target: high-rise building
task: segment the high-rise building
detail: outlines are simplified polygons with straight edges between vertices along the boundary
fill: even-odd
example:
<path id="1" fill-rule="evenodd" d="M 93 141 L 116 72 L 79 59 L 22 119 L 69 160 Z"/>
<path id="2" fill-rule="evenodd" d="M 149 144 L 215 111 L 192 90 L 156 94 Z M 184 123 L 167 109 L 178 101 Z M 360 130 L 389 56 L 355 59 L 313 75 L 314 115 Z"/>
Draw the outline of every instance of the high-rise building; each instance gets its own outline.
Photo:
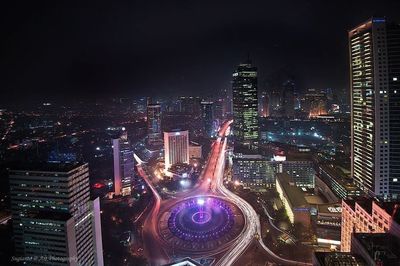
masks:
<path id="1" fill-rule="evenodd" d="M 283 102 L 282 104 L 283 114 L 285 117 L 292 118 L 294 117 L 295 105 L 295 92 L 296 94 L 295 88 L 295 84 L 293 80 L 289 79 L 283 83 L 282 88 L 283 88 L 282 93 L 283 93 L 282 98 Z"/>
<path id="2" fill-rule="evenodd" d="M 45 163 L 39 164 L 19 165 L 9 172 L 10 193 L 16 256 L 31 258 L 28 265 L 103 265 L 103 259 L 99 199 L 90 200 L 89 168 L 87 163 Z"/>
<path id="3" fill-rule="evenodd" d="M 372 195 L 388 198 L 397 198 L 400 194 L 400 91 L 400 25 L 388 21 L 384 18 L 372 18 L 364 23 L 349 31 L 349 39 L 351 86 L 352 160 L 352 175 L 360 188 Z"/>
<path id="4" fill-rule="evenodd" d="M 400 237 L 400 204 L 393 202 L 379 202 L 373 199 L 362 199 L 358 200 L 342 200 L 342 215 L 341 238 L 341 251 L 350 252 L 352 244 L 351 241 L 353 233 L 382 233 L 389 232 L 398 237 Z"/>
<path id="5" fill-rule="evenodd" d="M 202 119 L 204 132 L 207 137 L 212 137 L 214 134 L 214 117 L 213 102 L 203 101 L 202 103 L 201 101 Z"/>
<path id="6" fill-rule="evenodd" d="M 263 91 L 261 94 L 260 98 L 259 109 L 259 113 L 260 117 L 268 117 L 269 115 L 269 99 L 268 95 L 266 91 Z"/>
<path id="7" fill-rule="evenodd" d="M 214 119 L 219 119 L 221 122 L 225 116 L 224 111 L 224 102 L 223 98 L 219 98 L 214 102 L 213 107 L 214 115 Z"/>
<path id="8" fill-rule="evenodd" d="M 243 146 L 253 150 L 257 149 L 258 139 L 258 104 L 257 81 L 257 68 L 253 66 L 249 60 L 245 63 L 239 64 L 239 65 L 233 74 L 232 88 L 233 94 L 233 131 L 235 142 L 235 146 Z"/>
<path id="9" fill-rule="evenodd" d="M 189 135 L 188 131 L 175 130 L 168 132 L 164 132 L 164 142 L 165 164 L 165 169 L 167 170 L 173 165 L 177 163 L 189 163 Z"/>
<path id="10" fill-rule="evenodd" d="M 125 131 L 120 138 L 114 139 L 112 140 L 113 146 L 114 168 L 114 191 L 115 195 L 120 195 L 125 196 L 131 194 L 131 188 L 132 180 L 134 177 L 134 164 L 135 166 L 134 157 L 134 152 L 131 146 L 127 136 L 127 132 Z"/>
<path id="11" fill-rule="evenodd" d="M 223 115 L 224 117 L 228 117 L 232 115 L 233 110 L 232 95 L 232 88 L 230 87 L 222 90 L 223 106 Z"/>
<path id="12" fill-rule="evenodd" d="M 162 114 L 161 109 L 161 105 L 155 104 L 151 104 L 147 105 L 147 123 L 148 143 L 151 144 L 160 143 L 162 140 L 161 124 Z"/>

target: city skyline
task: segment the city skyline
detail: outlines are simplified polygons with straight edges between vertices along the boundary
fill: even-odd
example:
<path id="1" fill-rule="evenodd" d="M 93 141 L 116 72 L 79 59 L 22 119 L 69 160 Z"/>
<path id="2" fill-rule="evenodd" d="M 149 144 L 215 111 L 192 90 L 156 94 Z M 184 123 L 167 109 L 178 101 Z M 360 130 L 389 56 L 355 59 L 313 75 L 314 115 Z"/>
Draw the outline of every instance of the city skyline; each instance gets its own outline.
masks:
<path id="1" fill-rule="evenodd" d="M 5 102 L 0 101 L 0 265 L 180 266 L 236 266 L 241 265 L 264 266 L 399 265 L 400 258 L 400 16 L 394 14 L 400 5 L 396 2 L 376 3 L 358 0 L 347 3 L 319 3 L 313 0 L 302 3 L 247 3 L 189 3 L 173 0 L 167 3 L 134 3 L 109 7 L 100 3 L 94 8 L 70 7 L 60 3 L 31 6 L 30 12 L 4 17 L 19 22 L 9 28 L 12 35 L 5 43 L 11 47 L 4 63 L 10 63 L 4 74 Z M 15 86 L 31 83 L 31 90 L 8 88 L 10 82 Z M 53 87 L 56 82 L 63 89 L 57 92 Z M 27 43 L 19 44 L 25 33 Z"/>

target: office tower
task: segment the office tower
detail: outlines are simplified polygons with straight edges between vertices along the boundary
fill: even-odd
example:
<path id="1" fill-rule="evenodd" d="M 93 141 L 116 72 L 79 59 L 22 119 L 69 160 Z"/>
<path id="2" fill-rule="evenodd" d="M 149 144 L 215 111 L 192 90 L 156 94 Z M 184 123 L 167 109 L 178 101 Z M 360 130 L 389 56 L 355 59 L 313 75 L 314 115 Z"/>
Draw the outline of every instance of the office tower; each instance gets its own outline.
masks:
<path id="1" fill-rule="evenodd" d="M 148 105 L 147 106 L 147 123 L 148 143 L 150 144 L 154 144 L 162 142 L 161 123 L 162 116 L 161 109 L 161 105 L 155 104 L 150 104 Z"/>
<path id="2" fill-rule="evenodd" d="M 261 94 L 260 99 L 260 103 L 259 109 L 260 117 L 268 117 L 269 115 L 269 99 L 268 95 L 266 91 L 263 91 Z"/>
<path id="3" fill-rule="evenodd" d="M 351 86 L 352 162 L 352 175 L 360 188 L 370 194 L 389 199 L 394 199 L 398 197 L 400 192 L 400 83 L 400 25 L 389 22 L 383 18 L 373 18 L 349 31 L 349 39 Z"/>
<path id="4" fill-rule="evenodd" d="M 44 163 L 40 164 L 19 165 L 9 172 L 10 192 L 12 215 L 16 255 L 33 258 L 32 261 L 28 261 L 28 265 L 103 265 L 102 243 L 99 199 L 90 200 L 89 168 L 87 163 L 71 163 L 67 164 L 61 163 Z"/>
<path id="5" fill-rule="evenodd" d="M 373 199 L 361 199 L 359 200 L 342 200 L 342 215 L 341 238 L 341 251 L 348 252 L 350 251 L 352 244 L 352 233 L 383 233 L 388 232 L 400 238 L 400 204 L 393 202 L 380 202 Z"/>
<path id="6" fill-rule="evenodd" d="M 185 97 L 183 96 L 179 98 L 181 105 L 181 112 L 194 115 L 199 115 L 201 112 L 201 99 L 198 97 Z"/>
<path id="7" fill-rule="evenodd" d="M 223 115 L 224 117 L 228 117 L 232 114 L 233 110 L 232 93 L 232 88 L 230 87 L 222 90 L 222 94 L 221 96 L 223 100 Z"/>
<path id="8" fill-rule="evenodd" d="M 224 100 L 221 98 L 220 98 L 216 100 L 213 105 L 214 119 L 219 119 L 217 120 L 221 121 L 223 120 L 225 116 L 224 111 Z"/>
<path id="9" fill-rule="evenodd" d="M 189 135 L 188 131 L 175 130 L 168 132 L 164 132 L 164 141 L 165 163 L 165 169 L 167 170 L 173 165 L 177 163 L 189 163 Z"/>
<path id="10" fill-rule="evenodd" d="M 243 146 L 249 149 L 253 150 L 257 149 L 258 139 L 258 115 L 257 72 L 257 68 L 253 66 L 249 59 L 247 62 L 239 65 L 233 74 L 232 88 L 233 94 L 233 132 L 235 140 L 235 146 Z"/>
<path id="11" fill-rule="evenodd" d="M 120 195 L 125 196 L 131 194 L 131 188 L 132 180 L 134 177 L 134 152 L 131 146 L 127 136 L 127 132 L 125 130 L 120 138 L 114 139 L 112 140 L 113 146 L 114 168 L 114 191 L 115 195 Z"/>
<path id="12" fill-rule="evenodd" d="M 204 135 L 208 137 L 212 137 L 214 134 L 214 117 L 213 102 L 210 102 L 204 101 L 202 102 L 201 103 L 201 112 L 203 125 Z"/>
<path id="13" fill-rule="evenodd" d="M 294 117 L 295 103 L 295 84 L 293 80 L 289 79 L 283 83 L 282 88 L 283 88 L 282 93 L 283 93 L 282 98 L 283 102 L 282 104 L 283 114 L 285 117 L 292 118 Z"/>

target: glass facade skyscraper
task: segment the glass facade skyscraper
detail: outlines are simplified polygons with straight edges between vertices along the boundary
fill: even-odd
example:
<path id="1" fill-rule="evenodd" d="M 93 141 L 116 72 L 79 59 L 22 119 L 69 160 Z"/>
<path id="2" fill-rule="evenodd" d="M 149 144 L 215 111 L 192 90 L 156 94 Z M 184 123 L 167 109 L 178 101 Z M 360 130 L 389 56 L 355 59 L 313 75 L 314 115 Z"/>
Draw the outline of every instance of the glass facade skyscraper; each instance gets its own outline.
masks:
<path id="1" fill-rule="evenodd" d="M 211 102 L 203 101 L 202 103 L 201 101 L 202 119 L 204 132 L 206 137 L 212 137 L 214 134 L 214 115 L 213 102 Z"/>
<path id="2" fill-rule="evenodd" d="M 243 146 L 249 149 L 253 150 L 257 149 L 258 139 L 259 134 L 258 131 L 258 105 L 257 82 L 257 68 L 253 66 L 249 60 L 245 63 L 239 64 L 239 65 L 233 74 L 232 88 L 233 98 L 233 132 L 235 140 L 235 146 Z"/>
<path id="3" fill-rule="evenodd" d="M 148 143 L 151 144 L 158 143 L 162 141 L 161 123 L 162 119 L 161 105 L 155 104 L 148 104 L 147 107 L 147 121 L 148 139 Z"/>
<path id="4" fill-rule="evenodd" d="M 400 193 L 400 25 L 388 22 L 385 18 L 373 18 L 349 31 L 350 69 L 351 73 L 352 155 L 352 175 L 360 188 L 372 195 L 376 195 L 385 198 L 397 198 Z"/>

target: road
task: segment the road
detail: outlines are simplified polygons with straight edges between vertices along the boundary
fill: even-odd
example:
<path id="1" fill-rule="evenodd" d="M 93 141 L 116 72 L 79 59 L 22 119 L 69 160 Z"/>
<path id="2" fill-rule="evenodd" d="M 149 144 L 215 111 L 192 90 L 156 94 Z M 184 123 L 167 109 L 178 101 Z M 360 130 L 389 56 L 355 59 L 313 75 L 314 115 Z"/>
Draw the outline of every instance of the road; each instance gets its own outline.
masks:
<path id="1" fill-rule="evenodd" d="M 177 194 L 177 198 L 163 201 L 156 190 L 153 186 L 141 165 L 138 166 L 139 171 L 155 196 L 155 203 L 152 209 L 149 213 L 144 223 L 143 234 L 146 256 L 149 260 L 151 265 L 156 265 L 169 259 L 165 251 L 161 247 L 157 247 L 160 241 L 157 231 L 157 223 L 160 211 L 166 210 L 181 200 L 190 197 L 202 195 L 215 195 L 224 197 L 236 204 L 243 213 L 245 220 L 244 230 L 232 244 L 230 248 L 215 265 L 233 265 L 237 260 L 246 250 L 255 238 L 256 235 L 261 236 L 261 226 L 259 217 L 251 205 L 241 198 L 226 188 L 223 183 L 223 179 L 225 166 L 227 145 L 227 139 L 232 121 L 228 121 L 220 129 L 218 138 L 214 141 L 211 151 L 204 169 L 199 179 L 199 183 L 191 190 Z M 285 265 L 311 265 L 311 264 L 285 259 L 277 255 L 268 248 L 263 242 L 260 236 L 258 239 L 260 245 L 269 255 L 267 259 L 274 262 Z"/>
<path id="2" fill-rule="evenodd" d="M 161 202 L 161 198 L 157 191 L 152 184 L 142 164 L 138 164 L 137 167 L 139 173 L 152 191 L 154 199 L 154 203 L 145 220 L 143 224 L 142 236 L 144 245 L 144 251 L 146 258 L 148 258 L 150 265 L 163 265 L 169 263 L 169 258 L 165 251 L 161 248 L 157 248 L 155 247 L 157 243 L 160 243 L 160 240 L 158 236 L 157 224 L 158 222 L 157 218 L 160 210 Z"/>

